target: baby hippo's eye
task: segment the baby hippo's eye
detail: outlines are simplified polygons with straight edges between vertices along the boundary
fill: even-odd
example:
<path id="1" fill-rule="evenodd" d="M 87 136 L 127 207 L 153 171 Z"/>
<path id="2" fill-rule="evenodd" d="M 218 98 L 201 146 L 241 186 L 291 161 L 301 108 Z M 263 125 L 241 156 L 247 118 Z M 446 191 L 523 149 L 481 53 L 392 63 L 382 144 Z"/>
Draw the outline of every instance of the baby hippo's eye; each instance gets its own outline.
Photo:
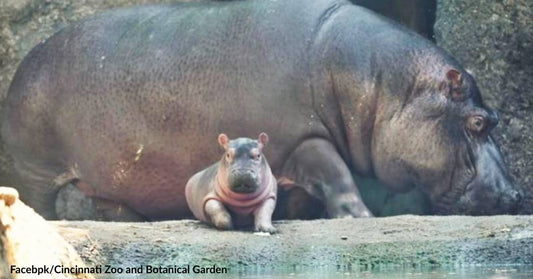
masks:
<path id="1" fill-rule="evenodd" d="M 226 159 L 229 160 L 231 159 L 231 155 L 228 153 L 226 153 Z"/>

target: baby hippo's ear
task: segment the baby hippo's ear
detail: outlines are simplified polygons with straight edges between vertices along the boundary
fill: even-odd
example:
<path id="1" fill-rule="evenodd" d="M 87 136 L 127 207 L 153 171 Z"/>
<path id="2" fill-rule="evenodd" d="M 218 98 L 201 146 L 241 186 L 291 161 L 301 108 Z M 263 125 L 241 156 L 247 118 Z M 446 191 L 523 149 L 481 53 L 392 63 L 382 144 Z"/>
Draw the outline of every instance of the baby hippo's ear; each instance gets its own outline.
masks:
<path id="1" fill-rule="evenodd" d="M 219 144 L 225 149 L 227 150 L 229 146 L 229 139 L 227 135 L 223 133 L 221 133 L 220 135 L 219 133 L 218 140 Z"/>
<path id="2" fill-rule="evenodd" d="M 267 145 L 269 138 L 267 134 L 263 132 L 261 133 L 260 133 L 258 137 L 258 141 L 260 145 L 261 148 Z"/>

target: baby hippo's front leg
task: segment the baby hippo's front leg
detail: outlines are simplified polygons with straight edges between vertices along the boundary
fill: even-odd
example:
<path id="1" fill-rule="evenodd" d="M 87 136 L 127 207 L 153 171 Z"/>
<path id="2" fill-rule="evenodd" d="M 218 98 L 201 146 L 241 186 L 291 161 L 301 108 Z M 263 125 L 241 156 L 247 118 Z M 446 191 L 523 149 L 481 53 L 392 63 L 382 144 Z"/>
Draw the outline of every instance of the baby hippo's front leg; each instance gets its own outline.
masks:
<path id="1" fill-rule="evenodd" d="M 276 233 L 277 229 L 273 226 L 271 221 L 271 217 L 275 208 L 276 202 L 274 198 L 269 198 L 263 202 L 263 204 L 254 211 L 254 215 L 255 221 L 254 219 L 255 228 L 254 226 L 255 231 L 260 232 Z"/>
<path id="2" fill-rule="evenodd" d="M 221 230 L 229 230 L 233 228 L 231 216 L 227 210 L 221 202 L 217 200 L 212 199 L 207 201 L 205 205 L 205 212 L 215 227 Z"/>

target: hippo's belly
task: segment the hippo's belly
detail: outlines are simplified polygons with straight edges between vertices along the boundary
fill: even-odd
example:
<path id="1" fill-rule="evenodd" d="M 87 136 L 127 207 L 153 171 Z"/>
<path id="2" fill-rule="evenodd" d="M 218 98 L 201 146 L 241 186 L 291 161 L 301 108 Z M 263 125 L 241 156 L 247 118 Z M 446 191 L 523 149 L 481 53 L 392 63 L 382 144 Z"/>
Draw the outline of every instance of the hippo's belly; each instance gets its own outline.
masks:
<path id="1" fill-rule="evenodd" d="M 275 173 L 283 166 L 283 159 L 297 143 L 299 139 L 324 132 L 323 128 L 317 120 L 308 118 L 312 111 L 306 108 L 295 109 L 289 114 L 290 105 L 278 105 L 278 109 L 287 110 L 284 117 L 267 117 L 260 111 L 246 118 L 227 112 L 221 104 L 218 112 L 203 110 L 191 104 L 183 104 L 181 114 L 160 110 L 153 112 L 121 115 L 120 110 L 109 110 L 103 107 L 98 110 L 80 112 L 62 123 L 69 123 L 58 128 L 63 131 L 60 142 L 64 142 L 68 165 L 72 168 L 77 168 L 81 180 L 89 185 L 88 189 L 82 189 L 87 195 L 122 203 L 146 217 L 153 219 L 172 219 L 192 216 L 187 206 L 184 189 L 188 180 L 193 174 L 220 159 L 221 150 L 216 141 L 218 134 L 223 132 L 236 137 L 253 136 L 265 131 L 272 134 L 269 149 L 265 152 Z M 227 120 L 222 122 L 220 118 Z"/>
<path id="2" fill-rule="evenodd" d="M 18 70 L 5 103 L 8 108 L 3 123 L 3 136 L 16 160 L 22 164 L 19 172 L 29 172 L 23 163 L 31 161 L 38 165 L 31 173 L 39 175 L 38 179 L 26 179 L 27 198 L 42 212 L 51 211 L 54 190 L 42 186 L 56 175 L 73 168 L 79 171 L 80 180 L 91 186 L 83 190 L 87 195 L 124 203 L 139 213 L 152 218 L 175 218 L 189 214 L 184 195 L 184 188 L 189 177 L 218 160 L 221 153 L 215 140 L 220 132 L 232 137 L 256 137 L 261 131 L 271 135 L 270 148 L 266 153 L 274 173 L 282 167 L 283 161 L 302 139 L 313 137 L 329 138 L 329 133 L 313 108 L 311 92 L 308 46 L 313 36 L 312 28 L 323 13 L 335 1 L 319 1 L 312 5 L 304 5 L 308 11 L 296 19 L 287 7 L 276 2 L 245 2 L 216 6 L 208 5 L 177 5 L 124 9 L 83 21 L 61 31 L 30 52 Z M 301 11 L 301 5 L 290 5 L 292 10 Z M 267 11 L 276 11 L 280 16 L 268 15 Z"/>

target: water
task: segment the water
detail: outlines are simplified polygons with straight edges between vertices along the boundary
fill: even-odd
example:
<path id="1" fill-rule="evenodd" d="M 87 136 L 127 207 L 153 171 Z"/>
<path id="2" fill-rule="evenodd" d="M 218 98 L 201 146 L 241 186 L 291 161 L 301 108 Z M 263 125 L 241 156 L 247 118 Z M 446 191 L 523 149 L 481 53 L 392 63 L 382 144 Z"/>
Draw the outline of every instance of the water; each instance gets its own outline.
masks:
<path id="1" fill-rule="evenodd" d="M 212 274 L 208 275 L 198 274 L 192 274 L 152 275 L 144 274 L 116 276 L 98 276 L 98 278 L 103 278 L 107 279 L 116 278 L 141 278 L 146 279 L 173 278 L 200 278 L 204 279 L 216 278 L 277 279 L 310 279 L 319 278 L 324 279 L 343 278 L 394 279 L 428 278 L 435 279 L 529 279 L 533 278 L 533 266 L 501 266 L 497 267 L 472 267 L 450 268 L 432 268 L 422 269 L 418 268 L 408 269 L 408 268 L 380 270 L 370 270 L 354 272 L 349 272 L 335 271 L 324 269 L 313 269 L 296 272 L 287 271 L 261 272 L 249 272 L 247 271 L 235 273 L 230 271 L 230 274 Z"/>
<path id="2" fill-rule="evenodd" d="M 285 274 L 263 275 L 245 275 L 240 278 L 266 278 L 270 279 L 293 278 L 310 278 L 308 279 L 319 278 L 327 279 L 332 278 L 357 278 L 380 279 L 387 279 L 391 278 L 396 279 L 424 278 L 439 279 L 443 278 L 450 279 L 525 279 L 529 279 L 533 278 L 533 267 L 528 268 L 520 267 L 502 267 L 498 268 L 486 267 L 477 267 L 475 268 L 447 269 L 407 270 L 399 270 L 377 271 L 376 270 L 359 272 L 352 273 L 348 272 L 320 273 L 303 273 L 297 274 L 293 273 Z"/>

